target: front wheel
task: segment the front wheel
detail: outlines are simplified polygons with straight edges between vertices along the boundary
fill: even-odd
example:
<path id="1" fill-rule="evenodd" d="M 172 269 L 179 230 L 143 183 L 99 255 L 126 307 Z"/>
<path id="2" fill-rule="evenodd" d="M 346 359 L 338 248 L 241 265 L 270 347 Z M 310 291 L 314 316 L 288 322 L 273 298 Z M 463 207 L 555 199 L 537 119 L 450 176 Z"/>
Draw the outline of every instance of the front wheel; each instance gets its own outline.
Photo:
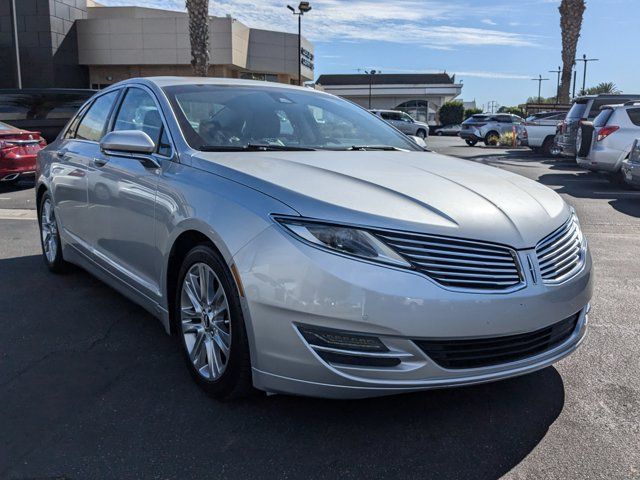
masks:
<path id="1" fill-rule="evenodd" d="M 43 256 L 45 263 L 50 270 L 55 273 L 63 273 L 68 270 L 69 264 L 64 261 L 61 243 L 54 205 L 50 195 L 47 191 L 41 198 L 39 209 L 39 221 L 40 237 Z"/>
<path id="2" fill-rule="evenodd" d="M 468 146 L 472 147 L 476 145 L 477 144 L 477 140 L 466 139 L 465 141 Z"/>
<path id="3" fill-rule="evenodd" d="M 232 275 L 219 255 L 211 248 L 205 245 L 200 245 L 193 248 L 186 256 L 181 267 L 175 295 L 174 324 L 180 340 L 187 366 L 196 383 L 208 394 L 220 400 L 245 396 L 252 391 L 251 374 L 251 365 L 246 331 L 238 293 Z"/>
<path id="4" fill-rule="evenodd" d="M 500 138 L 498 133 L 496 132 L 489 132 L 486 136 L 484 141 L 486 146 L 494 146 L 498 145 L 499 141 Z"/>
<path id="5" fill-rule="evenodd" d="M 425 130 L 421 129 L 416 132 L 416 136 L 424 140 L 427 136 L 427 134 Z"/>

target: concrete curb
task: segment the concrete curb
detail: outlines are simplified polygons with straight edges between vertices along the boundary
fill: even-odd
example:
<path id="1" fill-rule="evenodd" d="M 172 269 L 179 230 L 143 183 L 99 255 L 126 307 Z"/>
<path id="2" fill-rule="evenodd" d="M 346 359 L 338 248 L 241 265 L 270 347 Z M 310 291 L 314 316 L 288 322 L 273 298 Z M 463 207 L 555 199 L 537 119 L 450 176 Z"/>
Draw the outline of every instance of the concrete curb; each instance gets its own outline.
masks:
<path id="1" fill-rule="evenodd" d="M 0 209 L 0 220 L 37 220 L 37 213 L 35 210 L 27 209 Z"/>

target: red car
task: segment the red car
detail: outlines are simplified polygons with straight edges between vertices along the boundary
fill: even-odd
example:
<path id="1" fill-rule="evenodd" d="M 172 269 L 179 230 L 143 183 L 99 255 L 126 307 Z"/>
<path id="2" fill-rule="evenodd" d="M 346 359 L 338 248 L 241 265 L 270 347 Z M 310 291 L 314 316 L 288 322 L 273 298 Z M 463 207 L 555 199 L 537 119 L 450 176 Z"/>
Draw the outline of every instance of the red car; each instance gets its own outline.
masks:
<path id="1" fill-rule="evenodd" d="M 46 146 L 46 141 L 41 137 L 39 132 L 32 132 L 19 129 L 4 123 L 0 122 L 0 182 L 6 183 L 16 181 L 20 176 L 35 173 L 37 152 Z"/>

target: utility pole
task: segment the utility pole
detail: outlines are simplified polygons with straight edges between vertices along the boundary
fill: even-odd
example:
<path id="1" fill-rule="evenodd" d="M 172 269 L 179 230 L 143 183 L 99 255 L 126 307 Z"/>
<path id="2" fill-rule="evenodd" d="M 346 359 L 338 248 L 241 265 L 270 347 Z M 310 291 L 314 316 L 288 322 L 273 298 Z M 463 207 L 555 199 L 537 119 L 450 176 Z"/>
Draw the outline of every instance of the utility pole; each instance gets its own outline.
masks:
<path id="1" fill-rule="evenodd" d="M 546 81 L 550 79 L 546 78 L 542 78 L 542 77 L 541 73 L 538 78 L 530 79 L 533 81 L 537 81 L 538 83 L 538 103 L 541 103 L 541 85 L 543 81 Z"/>
<path id="2" fill-rule="evenodd" d="M 576 85 L 577 73 L 576 63 L 574 61 L 573 68 L 573 81 L 572 98 L 575 98 Z"/>
<path id="3" fill-rule="evenodd" d="M 583 76 L 582 93 L 583 94 L 585 93 L 586 87 L 586 78 L 587 66 L 588 62 L 597 61 L 599 61 L 599 59 L 588 59 L 585 53 L 583 55 L 582 59 L 576 59 L 576 61 L 580 61 L 584 62 Z"/>
<path id="4" fill-rule="evenodd" d="M 560 83 L 561 73 L 562 71 L 560 65 L 557 70 L 549 71 L 547 72 L 550 73 L 556 73 L 557 75 L 557 84 L 556 99 L 555 103 L 558 104 L 559 102 L 559 95 Z"/>
<path id="5" fill-rule="evenodd" d="M 12 20 L 12 24 L 13 30 L 15 51 L 16 63 L 16 74 L 17 84 L 18 90 L 22 88 L 21 70 L 20 61 L 19 44 L 18 40 L 17 19 L 16 7 L 15 0 L 11 0 Z"/>

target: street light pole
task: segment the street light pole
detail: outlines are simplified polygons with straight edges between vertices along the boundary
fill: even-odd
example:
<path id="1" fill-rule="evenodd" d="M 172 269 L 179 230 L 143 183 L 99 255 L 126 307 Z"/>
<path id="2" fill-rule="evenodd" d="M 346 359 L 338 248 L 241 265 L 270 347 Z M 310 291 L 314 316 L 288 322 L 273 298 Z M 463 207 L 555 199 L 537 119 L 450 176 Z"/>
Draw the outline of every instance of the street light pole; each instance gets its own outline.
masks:
<path id="1" fill-rule="evenodd" d="M 595 61 L 599 61 L 599 59 L 588 59 L 585 53 L 583 55 L 582 59 L 576 59 L 576 61 L 580 61 L 584 62 L 583 77 L 582 93 L 584 94 L 586 89 L 586 78 L 587 66 L 588 62 Z"/>
<path id="2" fill-rule="evenodd" d="M 542 78 L 541 74 L 540 73 L 538 78 L 530 79 L 533 81 L 537 81 L 538 83 L 538 103 L 541 103 L 541 85 L 543 81 L 546 81 L 550 79 L 546 78 Z"/>
<path id="3" fill-rule="evenodd" d="M 16 63 L 16 72 L 17 86 L 20 90 L 22 87 L 21 70 L 20 63 L 19 44 L 18 40 L 17 19 L 15 0 L 11 0 L 12 18 L 12 24 L 13 30 L 15 51 Z"/>
<path id="4" fill-rule="evenodd" d="M 302 65 L 301 60 L 302 53 L 301 36 L 301 27 L 302 29 L 301 19 L 304 14 L 309 12 L 312 8 L 308 1 L 300 1 L 297 12 L 293 6 L 287 5 L 287 8 L 292 11 L 293 15 L 298 16 L 298 51 L 297 55 L 298 77 L 298 85 L 302 87 L 302 78 L 301 69 Z"/>
<path id="5" fill-rule="evenodd" d="M 560 83 L 561 73 L 562 71 L 560 65 L 557 70 L 549 71 L 547 72 L 550 73 L 556 73 L 557 75 L 557 83 L 556 98 L 556 102 L 554 103 L 558 104 L 559 102 L 559 95 Z"/>
<path id="6" fill-rule="evenodd" d="M 381 72 L 374 69 L 368 70 L 370 71 L 365 70 L 365 74 L 369 75 L 369 84 L 368 105 L 369 111 L 372 107 L 372 90 L 373 76 L 376 74 L 381 73 Z"/>

